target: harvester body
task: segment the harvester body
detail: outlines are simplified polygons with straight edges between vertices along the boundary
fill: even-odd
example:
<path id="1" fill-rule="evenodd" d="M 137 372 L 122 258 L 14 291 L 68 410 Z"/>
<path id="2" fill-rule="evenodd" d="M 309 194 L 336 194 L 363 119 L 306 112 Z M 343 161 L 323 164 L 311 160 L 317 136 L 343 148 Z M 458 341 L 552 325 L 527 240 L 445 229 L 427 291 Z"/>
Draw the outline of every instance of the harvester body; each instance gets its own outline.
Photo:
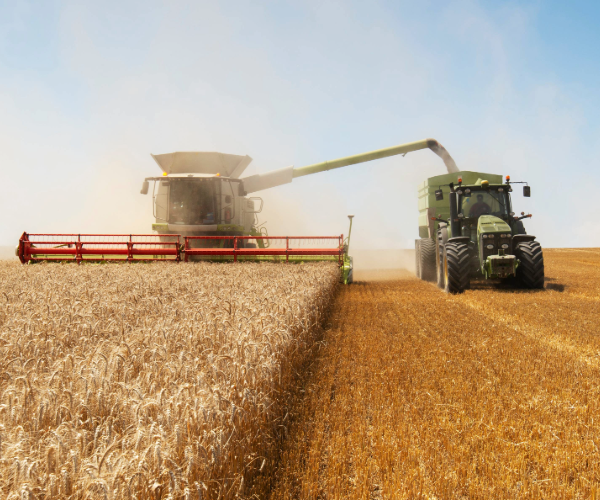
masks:
<path id="1" fill-rule="evenodd" d="M 290 183 L 296 178 L 347 166 L 428 148 L 442 158 L 449 172 L 458 172 L 455 162 L 443 147 L 432 138 L 300 167 L 289 166 L 269 172 L 245 177 L 240 177 L 252 160 L 249 156 L 236 155 L 213 152 L 177 152 L 152 156 L 162 171 L 162 177 L 146 177 L 141 193 L 148 193 L 148 182 L 154 182 L 153 195 L 153 207 L 155 220 L 152 229 L 161 234 L 206 235 L 261 235 L 256 215 L 262 210 L 262 198 L 247 195 L 263 190 Z"/>
<path id="2" fill-rule="evenodd" d="M 513 213 L 511 195 L 514 185 L 507 179 L 505 183 L 500 175 L 477 172 L 462 171 L 458 174 L 448 174 L 429 178 L 419 186 L 419 240 L 415 241 L 417 275 L 423 279 L 433 281 L 437 280 L 439 286 L 450 292 L 461 292 L 469 288 L 471 279 L 516 279 L 529 288 L 542 288 L 544 281 L 543 255 L 541 247 L 533 235 L 527 235 L 522 220 L 531 216 L 523 213 L 519 218 Z M 528 186 L 524 189 L 525 196 L 529 196 L 530 190 Z"/>
<path id="3" fill-rule="evenodd" d="M 290 183 L 296 178 L 369 161 L 429 148 L 443 160 L 448 172 L 459 172 L 455 162 L 442 145 L 432 138 L 300 167 L 289 166 L 265 173 L 242 177 L 245 170 L 252 160 L 249 156 L 232 155 L 214 152 L 177 152 L 152 156 L 162 171 L 162 176 L 145 178 L 141 193 L 148 194 L 149 182 L 153 182 L 153 208 L 155 220 L 151 229 L 163 235 L 181 235 L 192 248 L 214 248 L 231 247 L 234 242 L 230 237 L 242 237 L 236 242 L 244 248 L 268 248 L 272 241 L 268 236 L 267 229 L 259 224 L 258 215 L 262 210 L 263 200 L 251 194 L 267 189 Z M 352 282 L 352 260 L 347 251 L 349 241 L 345 241 L 341 269 L 344 282 Z M 198 252 L 194 259 L 222 260 L 222 253 Z M 320 259 L 324 256 L 313 256 Z"/>
<path id="4" fill-rule="evenodd" d="M 215 152 L 176 152 L 152 156 L 162 171 L 162 176 L 148 177 L 143 182 L 141 194 L 148 194 L 152 181 L 153 213 L 152 235 L 23 234 L 16 251 L 22 263 L 46 261 L 67 262 L 106 261 L 175 260 L 283 260 L 287 261 L 331 260 L 339 263 L 343 283 L 352 282 L 353 262 L 348 253 L 349 240 L 342 237 L 270 237 L 257 218 L 263 207 L 263 199 L 252 194 L 263 190 L 290 183 L 295 178 L 428 148 L 441 158 L 450 174 L 459 172 L 455 162 L 442 145 L 432 138 L 296 168 L 291 166 L 260 174 L 242 177 L 245 170 L 252 161 L 251 157 Z"/>

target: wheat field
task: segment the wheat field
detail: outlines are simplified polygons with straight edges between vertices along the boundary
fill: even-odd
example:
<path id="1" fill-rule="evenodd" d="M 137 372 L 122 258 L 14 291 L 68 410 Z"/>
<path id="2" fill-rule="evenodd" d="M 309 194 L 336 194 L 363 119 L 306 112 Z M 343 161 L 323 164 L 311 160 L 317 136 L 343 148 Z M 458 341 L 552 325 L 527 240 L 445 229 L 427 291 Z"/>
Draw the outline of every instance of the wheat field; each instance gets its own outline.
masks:
<path id="1" fill-rule="evenodd" d="M 319 327 L 339 281 L 338 267 L 331 264 L 289 265 L 265 264 L 222 265 L 212 264 L 88 265 L 46 265 L 22 266 L 15 262 L 0 262 L 0 497 L 12 499 L 65 499 L 104 498 L 169 499 L 232 498 L 269 490 L 269 477 L 284 437 L 287 408 L 295 396 L 294 387 L 318 343 Z"/>
<path id="2" fill-rule="evenodd" d="M 324 337 L 325 346 L 305 388 L 307 396 L 294 412 L 293 424 L 278 471 L 279 481 L 270 499 L 385 499 L 598 498 L 600 471 L 600 250 L 545 250 L 547 283 L 544 291 L 515 290 L 489 284 L 478 284 L 460 296 L 446 295 L 431 284 L 419 281 L 407 273 L 394 281 L 362 282 L 340 289 Z"/>
<path id="3" fill-rule="evenodd" d="M 0 264 L 0 490 L 5 498 L 201 499 L 249 498 L 293 499 L 598 498 L 600 479 L 600 249 L 545 250 L 546 290 L 518 290 L 491 283 L 478 283 L 461 295 L 448 295 L 402 271 L 372 273 L 348 287 L 337 287 L 338 269 L 330 265 L 239 264 L 73 266 Z"/>

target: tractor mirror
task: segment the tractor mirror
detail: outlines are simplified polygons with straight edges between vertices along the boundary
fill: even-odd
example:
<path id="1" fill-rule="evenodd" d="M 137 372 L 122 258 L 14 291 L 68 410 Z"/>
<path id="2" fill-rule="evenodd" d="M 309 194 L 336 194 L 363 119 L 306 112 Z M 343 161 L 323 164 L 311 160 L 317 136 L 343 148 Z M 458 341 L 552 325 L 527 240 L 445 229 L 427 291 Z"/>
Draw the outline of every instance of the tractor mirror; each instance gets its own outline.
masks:
<path id="1" fill-rule="evenodd" d="M 524 186 L 523 189 L 523 196 L 526 197 L 531 197 L 530 186 Z"/>
<path id="2" fill-rule="evenodd" d="M 149 183 L 148 181 L 144 181 L 141 189 L 140 193 L 144 195 L 147 195 L 149 188 Z"/>
<path id="3" fill-rule="evenodd" d="M 435 191 L 435 195 L 436 201 L 442 201 L 443 199 L 443 191 L 440 189 Z"/>

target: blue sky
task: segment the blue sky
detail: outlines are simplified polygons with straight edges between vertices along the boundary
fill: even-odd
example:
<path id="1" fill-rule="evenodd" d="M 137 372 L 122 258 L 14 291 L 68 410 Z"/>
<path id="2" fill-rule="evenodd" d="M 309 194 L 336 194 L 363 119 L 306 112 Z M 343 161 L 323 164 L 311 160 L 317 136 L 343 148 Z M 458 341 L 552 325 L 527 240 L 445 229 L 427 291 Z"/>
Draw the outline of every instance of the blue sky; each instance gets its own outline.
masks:
<path id="1" fill-rule="evenodd" d="M 589 2 L 380 1 L 234 2 L 46 2 L 0 1 L 0 164 L 4 180 L 0 208 L 6 217 L 0 227 L 0 245 L 14 245 L 21 231 L 146 232 L 152 223 L 150 198 L 138 195 L 142 178 L 158 172 L 149 154 L 185 150 L 212 150 L 249 155 L 255 159 L 248 173 L 267 171 L 292 164 L 298 166 L 429 137 L 441 140 L 462 169 L 506 174 L 532 184 L 532 199 L 515 198 L 515 208 L 535 214 L 527 226 L 545 246 L 600 246 L 595 214 L 600 211 L 599 174 L 595 164 L 600 142 L 600 73 L 598 60 L 600 4 Z M 417 234 L 416 189 L 422 179 L 444 172 L 441 160 L 426 151 L 294 180 L 292 184 L 264 192 L 264 217 L 272 234 L 337 234 L 347 231 L 346 213 L 355 213 L 354 244 L 364 248 L 409 248 Z"/>

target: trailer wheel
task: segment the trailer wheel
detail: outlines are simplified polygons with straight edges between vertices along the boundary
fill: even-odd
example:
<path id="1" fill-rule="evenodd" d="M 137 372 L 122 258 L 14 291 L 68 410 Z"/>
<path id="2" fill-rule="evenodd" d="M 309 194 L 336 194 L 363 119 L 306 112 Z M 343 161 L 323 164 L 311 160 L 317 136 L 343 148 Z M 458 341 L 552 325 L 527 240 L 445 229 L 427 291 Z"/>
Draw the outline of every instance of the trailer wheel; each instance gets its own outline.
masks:
<path id="1" fill-rule="evenodd" d="M 517 269 L 517 278 L 521 284 L 530 289 L 540 289 L 544 288 L 544 269 L 543 254 L 541 245 L 535 241 L 519 243 L 515 249 L 514 253 L 520 263 Z"/>
<path id="2" fill-rule="evenodd" d="M 436 246 L 434 240 L 427 238 L 420 239 L 420 250 L 419 254 L 420 258 L 419 266 L 421 278 L 426 281 L 434 281 L 436 277 Z"/>
<path id="3" fill-rule="evenodd" d="M 415 240 L 415 273 L 416 277 L 420 279 L 421 278 L 420 261 L 420 241 L 422 240 Z"/>
<path id="4" fill-rule="evenodd" d="M 444 247 L 443 251 L 444 259 L 444 267 L 445 291 L 449 293 L 461 293 L 470 286 L 470 262 L 468 245 L 461 243 L 447 243 Z"/>

